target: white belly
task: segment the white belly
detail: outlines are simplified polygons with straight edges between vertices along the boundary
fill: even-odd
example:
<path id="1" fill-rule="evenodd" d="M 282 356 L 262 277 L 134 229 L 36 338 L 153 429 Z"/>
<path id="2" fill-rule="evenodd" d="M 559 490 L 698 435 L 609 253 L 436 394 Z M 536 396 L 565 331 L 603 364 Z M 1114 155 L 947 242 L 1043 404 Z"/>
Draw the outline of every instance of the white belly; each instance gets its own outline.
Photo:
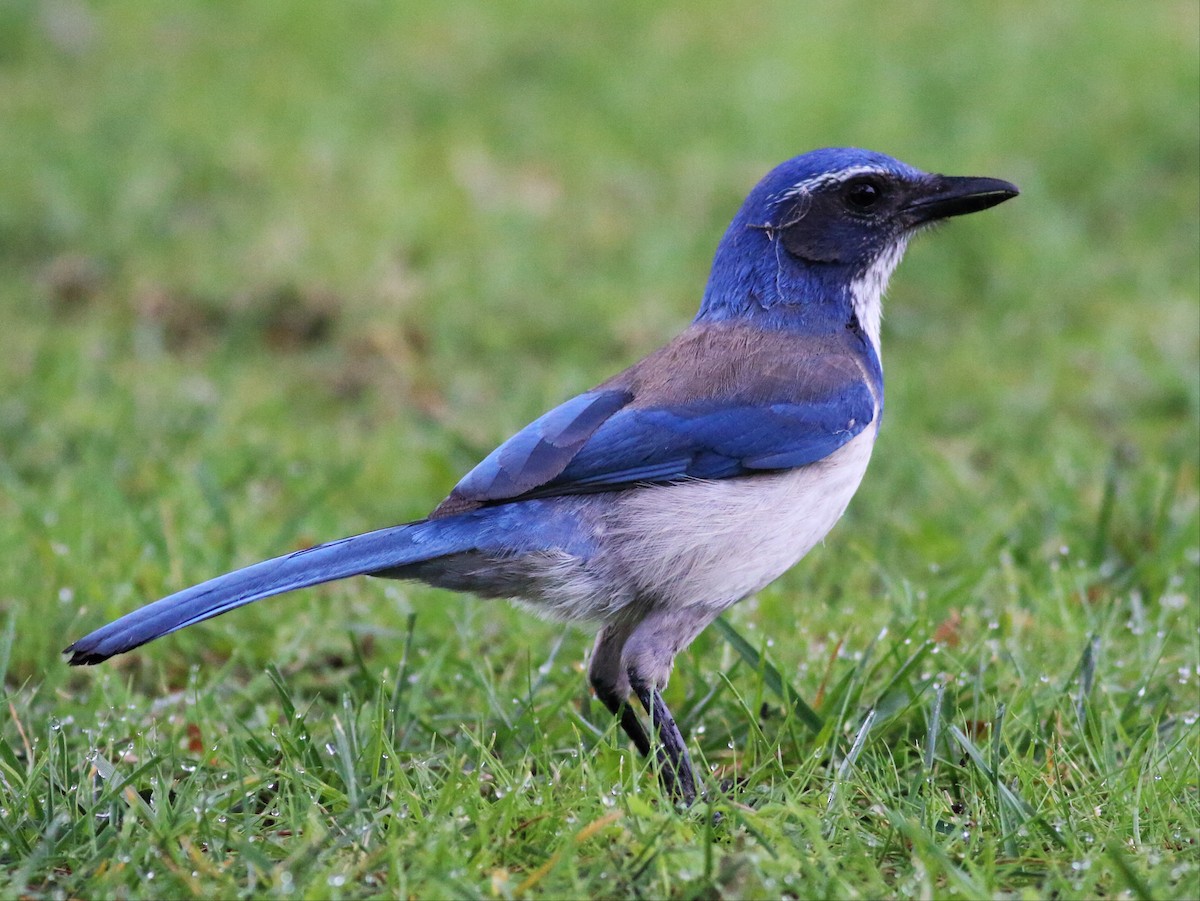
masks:
<path id="1" fill-rule="evenodd" d="M 628 492 L 615 503 L 605 538 L 616 566 L 636 582 L 637 602 L 674 608 L 693 605 L 725 607 L 772 582 L 824 538 L 844 512 L 865 473 L 877 431 L 872 426 L 825 459 L 799 469 L 781 473 L 715 481 L 697 481 Z"/>

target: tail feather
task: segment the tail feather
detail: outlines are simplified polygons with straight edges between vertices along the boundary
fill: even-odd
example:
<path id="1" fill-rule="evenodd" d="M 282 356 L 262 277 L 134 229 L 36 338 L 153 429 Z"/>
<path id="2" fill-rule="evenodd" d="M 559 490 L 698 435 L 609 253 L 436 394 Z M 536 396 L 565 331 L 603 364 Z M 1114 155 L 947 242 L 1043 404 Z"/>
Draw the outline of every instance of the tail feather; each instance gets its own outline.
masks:
<path id="1" fill-rule="evenodd" d="M 183 590 L 130 613 L 66 647 L 72 665 L 93 665 L 167 634 L 274 595 L 352 576 L 391 570 L 456 551 L 438 530 L 423 529 L 435 523 L 421 521 L 350 537 L 251 565 Z"/>

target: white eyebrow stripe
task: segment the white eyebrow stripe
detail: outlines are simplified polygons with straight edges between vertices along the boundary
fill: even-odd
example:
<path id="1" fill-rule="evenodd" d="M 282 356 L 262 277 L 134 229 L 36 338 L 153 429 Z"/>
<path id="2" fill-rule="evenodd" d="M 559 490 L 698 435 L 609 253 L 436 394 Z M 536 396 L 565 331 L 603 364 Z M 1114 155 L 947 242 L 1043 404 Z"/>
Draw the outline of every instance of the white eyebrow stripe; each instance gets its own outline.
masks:
<path id="1" fill-rule="evenodd" d="M 834 171 L 822 173 L 797 183 L 786 191 L 779 195 L 778 200 L 784 200 L 805 194 L 829 185 L 846 181 L 857 176 L 871 174 L 887 176 L 887 171 L 877 166 L 867 165 L 857 165 Z"/>

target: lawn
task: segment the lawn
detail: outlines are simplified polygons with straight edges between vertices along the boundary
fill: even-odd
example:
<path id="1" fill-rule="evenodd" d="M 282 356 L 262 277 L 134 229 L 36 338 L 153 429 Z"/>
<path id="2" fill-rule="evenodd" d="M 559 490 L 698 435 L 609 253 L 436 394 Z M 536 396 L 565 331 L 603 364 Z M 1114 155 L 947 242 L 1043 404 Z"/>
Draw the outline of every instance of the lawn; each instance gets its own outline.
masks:
<path id="1" fill-rule="evenodd" d="M 0 6 L 0 873 L 0 897 L 246 897 L 1196 898 L 1200 890 L 1200 11 L 1195 2 L 721 4 L 388 3 L 232 4 L 12 0 Z M 320 541 L 423 516 L 480 457 L 532 417 L 664 343 L 694 314 L 717 239 L 750 186 L 779 160 L 830 143 L 872 147 L 929 170 L 1012 179 L 1023 196 L 917 240 L 893 281 L 883 332 L 888 411 L 865 484 L 827 543 L 767 590 L 735 607 L 680 657 L 668 693 L 708 791 L 693 810 L 676 810 L 585 684 L 589 637 L 508 607 L 409 584 L 357 579 L 274 599 L 154 643 L 96 669 L 70 670 L 58 652 L 71 640 L 135 606 L 225 570 Z"/>

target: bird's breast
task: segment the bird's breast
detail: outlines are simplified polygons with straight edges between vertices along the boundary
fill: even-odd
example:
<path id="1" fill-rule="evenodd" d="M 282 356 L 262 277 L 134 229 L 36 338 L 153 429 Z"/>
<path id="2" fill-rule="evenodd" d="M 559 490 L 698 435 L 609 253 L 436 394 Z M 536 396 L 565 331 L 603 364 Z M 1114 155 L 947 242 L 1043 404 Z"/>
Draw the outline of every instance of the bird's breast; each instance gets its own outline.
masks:
<path id="1" fill-rule="evenodd" d="M 822 540 L 842 515 L 866 471 L 877 430 L 874 424 L 827 457 L 807 466 L 788 471 L 721 480 L 684 482 L 623 492 L 614 502 L 605 518 L 603 542 L 605 562 L 633 581 L 641 602 L 672 607 L 693 605 L 727 606 L 772 582 Z"/>

